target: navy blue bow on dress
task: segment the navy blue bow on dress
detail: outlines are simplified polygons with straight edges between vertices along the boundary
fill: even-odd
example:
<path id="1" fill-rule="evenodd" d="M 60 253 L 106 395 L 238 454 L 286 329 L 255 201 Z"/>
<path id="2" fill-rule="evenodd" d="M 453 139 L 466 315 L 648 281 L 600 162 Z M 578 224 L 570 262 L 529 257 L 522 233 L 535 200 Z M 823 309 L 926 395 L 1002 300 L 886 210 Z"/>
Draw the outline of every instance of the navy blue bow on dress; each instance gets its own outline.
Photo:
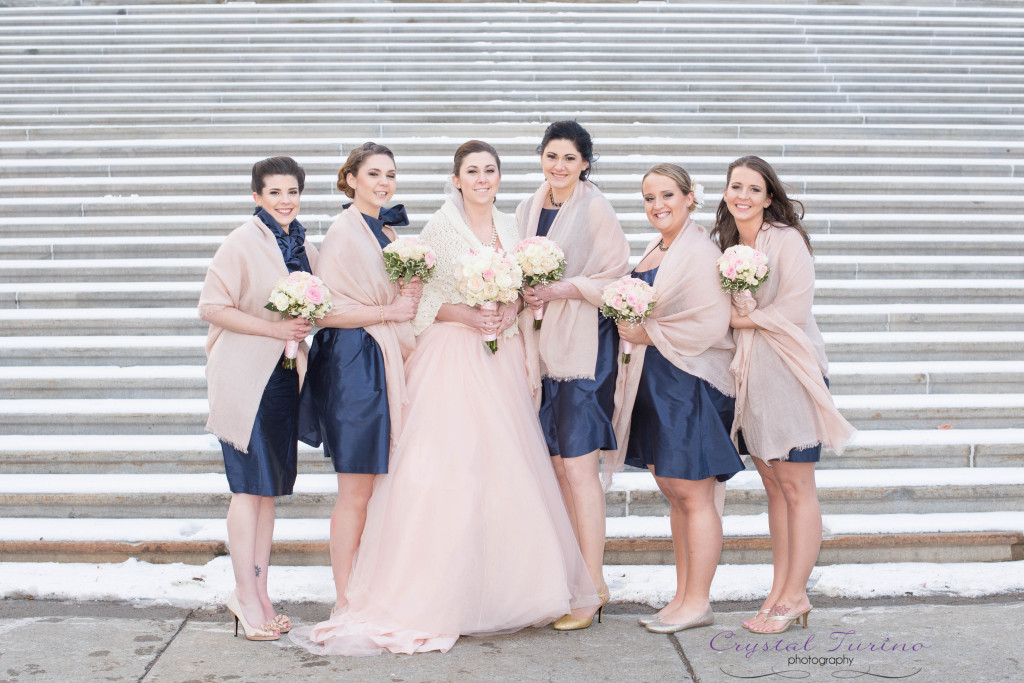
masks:
<path id="1" fill-rule="evenodd" d="M 288 272 L 303 271 L 312 272 L 304 246 L 306 230 L 297 219 L 293 220 L 287 234 L 281 227 L 275 219 L 262 207 L 257 206 L 253 214 L 274 233 Z"/>

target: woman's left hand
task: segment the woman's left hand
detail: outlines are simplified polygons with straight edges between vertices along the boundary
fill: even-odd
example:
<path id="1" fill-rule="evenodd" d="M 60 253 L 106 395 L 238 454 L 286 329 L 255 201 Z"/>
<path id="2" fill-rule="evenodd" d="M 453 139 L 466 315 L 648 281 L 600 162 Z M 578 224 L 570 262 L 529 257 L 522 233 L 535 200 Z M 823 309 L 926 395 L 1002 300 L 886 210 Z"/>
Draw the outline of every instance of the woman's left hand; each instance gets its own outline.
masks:
<path id="1" fill-rule="evenodd" d="M 647 345 L 651 345 L 651 340 L 642 324 L 634 324 L 624 321 L 618 321 L 617 327 L 620 339 L 634 344 Z"/>
<path id="2" fill-rule="evenodd" d="M 400 295 L 404 297 L 420 300 L 423 292 L 423 282 L 419 276 L 415 276 L 406 284 L 400 284 L 399 291 Z"/>

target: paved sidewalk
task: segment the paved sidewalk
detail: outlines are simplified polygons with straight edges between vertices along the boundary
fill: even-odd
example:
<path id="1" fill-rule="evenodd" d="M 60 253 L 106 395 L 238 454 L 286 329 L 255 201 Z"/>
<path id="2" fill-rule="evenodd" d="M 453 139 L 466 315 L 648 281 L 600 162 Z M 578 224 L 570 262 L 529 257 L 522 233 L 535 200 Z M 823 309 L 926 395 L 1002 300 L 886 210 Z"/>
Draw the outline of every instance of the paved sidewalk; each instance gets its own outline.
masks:
<path id="1" fill-rule="evenodd" d="M 780 680 L 831 681 L 840 679 L 981 682 L 1020 681 L 1024 676 L 1017 647 L 1024 638 L 1024 603 L 1017 596 L 963 604 L 872 604 L 849 602 L 813 610 L 807 631 L 796 626 L 780 636 L 753 635 L 738 626 L 750 610 L 738 605 L 718 606 L 716 625 L 668 636 L 650 634 L 635 624 L 636 616 L 651 610 L 637 605 L 615 605 L 602 624 L 578 632 L 561 634 L 545 627 L 492 638 L 462 638 L 449 653 L 363 658 L 317 657 L 291 644 L 287 637 L 275 643 L 253 643 L 234 637 L 227 613 L 159 607 L 140 608 L 114 603 L 71 603 L 25 600 L 0 600 L 0 681 L 378 681 L 697 681 Z M 287 606 L 296 621 L 311 622 L 326 614 L 325 605 L 298 604 Z"/>

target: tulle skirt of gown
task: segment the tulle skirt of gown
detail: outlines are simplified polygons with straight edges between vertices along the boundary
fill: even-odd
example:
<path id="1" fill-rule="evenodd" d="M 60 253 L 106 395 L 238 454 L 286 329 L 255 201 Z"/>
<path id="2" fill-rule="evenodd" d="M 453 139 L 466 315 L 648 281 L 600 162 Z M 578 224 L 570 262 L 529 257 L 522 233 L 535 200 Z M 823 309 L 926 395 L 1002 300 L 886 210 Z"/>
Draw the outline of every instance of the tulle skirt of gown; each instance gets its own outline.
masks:
<path id="1" fill-rule="evenodd" d="M 526 381 L 522 339 L 501 340 L 498 352 L 492 356 L 477 332 L 455 323 L 434 323 L 419 337 L 416 350 L 407 363 L 409 398 L 404 427 L 387 475 L 378 475 L 368 509 L 366 524 L 347 591 L 348 607 L 311 630 L 295 630 L 293 639 L 317 654 L 372 655 L 384 652 L 407 653 L 450 649 L 460 635 L 501 634 L 548 623 L 577 607 L 596 606 L 599 602 L 573 534 Z"/>

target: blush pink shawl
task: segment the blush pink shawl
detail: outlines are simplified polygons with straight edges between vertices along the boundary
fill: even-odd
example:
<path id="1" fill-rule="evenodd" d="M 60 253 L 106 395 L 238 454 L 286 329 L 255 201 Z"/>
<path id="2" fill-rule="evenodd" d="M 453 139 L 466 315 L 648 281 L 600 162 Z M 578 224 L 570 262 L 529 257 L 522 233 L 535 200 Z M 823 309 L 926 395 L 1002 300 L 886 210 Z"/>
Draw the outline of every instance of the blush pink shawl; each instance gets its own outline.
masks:
<path id="1" fill-rule="evenodd" d="M 209 328 L 206 349 L 208 361 L 206 367 L 209 413 L 206 429 L 222 441 L 243 452 L 247 450 L 254 422 L 265 387 L 285 347 L 285 341 L 269 337 L 236 333 L 211 324 Z M 279 278 L 289 275 L 274 234 L 254 215 L 227 236 L 211 261 L 199 299 L 198 307 L 201 318 L 229 307 L 269 321 L 281 320 L 280 314 L 263 308 Z M 297 360 L 300 384 L 304 376 L 308 345 L 302 342 Z M 316 268 L 317 250 L 306 240 L 305 248 L 311 267 Z"/>
<path id="2" fill-rule="evenodd" d="M 346 209 L 330 227 L 322 243 L 315 273 L 325 282 L 331 293 L 333 307 L 332 314 L 339 314 L 365 306 L 387 306 L 398 296 L 398 285 L 389 281 L 384 265 L 382 250 L 379 243 L 354 203 Z M 391 444 L 395 444 L 401 432 L 403 409 L 408 401 L 405 382 L 404 360 L 415 347 L 415 337 L 410 322 L 396 323 L 368 325 L 365 330 L 378 344 L 382 353 L 385 369 L 385 377 L 391 423 Z"/>
<path id="3" fill-rule="evenodd" d="M 531 376 L 546 376 L 558 380 L 593 379 L 596 367 L 598 311 L 601 305 L 601 292 L 607 285 L 629 272 L 630 247 L 612 206 L 596 186 L 588 181 L 579 181 L 572 194 L 559 210 L 547 236 L 559 245 L 566 257 L 566 268 L 563 280 L 572 284 L 580 291 L 584 299 L 566 299 L 549 302 L 546 307 L 543 325 L 539 333 L 532 332 L 532 324 L 524 324 L 527 318 L 532 321 L 532 316 L 526 310 L 520 320 L 520 329 L 524 331 L 529 365 L 539 368 L 539 372 L 531 372 Z M 536 192 L 521 203 L 515 212 L 522 238 L 536 235 L 541 211 L 550 186 L 545 181 Z"/>
<path id="4" fill-rule="evenodd" d="M 705 380 L 725 395 L 735 395 L 733 378 L 729 368 L 735 348 L 730 333 L 731 297 L 721 289 L 716 261 L 721 253 L 703 227 L 688 219 L 664 256 L 653 283 L 659 297 L 644 327 L 653 344 L 666 359 L 682 371 Z M 618 450 L 602 454 L 602 480 L 606 487 L 611 483 L 611 474 L 621 469 L 626 455 L 633 409 L 647 349 L 647 345 L 636 345 L 629 364 L 623 364 L 619 355 L 613 420 Z M 659 243 L 656 239 L 647 246 L 646 254 Z"/>
<path id="5" fill-rule="evenodd" d="M 753 297 L 756 307 L 748 317 L 762 329 L 734 329 L 737 349 L 731 369 L 736 379 L 736 411 L 732 434 L 735 443 L 737 431 L 741 428 L 749 453 L 763 460 L 787 459 L 790 449 L 812 447 L 818 444 L 830 447 L 839 455 L 855 430 L 837 410 L 823 379 L 828 369 L 823 340 L 812 314 L 814 291 L 814 273 L 813 260 L 800 233 L 796 229 L 765 224 L 757 236 L 754 247 L 767 255 L 771 272 L 766 282 Z"/>

